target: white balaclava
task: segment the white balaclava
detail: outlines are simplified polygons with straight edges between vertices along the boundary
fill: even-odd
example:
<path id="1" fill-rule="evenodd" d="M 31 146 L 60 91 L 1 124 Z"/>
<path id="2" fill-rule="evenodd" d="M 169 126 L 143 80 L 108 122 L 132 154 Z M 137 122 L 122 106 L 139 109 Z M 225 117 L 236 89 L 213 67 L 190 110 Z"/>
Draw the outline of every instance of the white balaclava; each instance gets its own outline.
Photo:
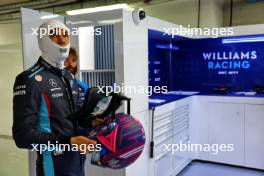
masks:
<path id="1" fill-rule="evenodd" d="M 69 33 L 69 29 L 61 22 L 56 20 L 51 20 L 44 23 L 39 27 L 38 40 L 39 47 L 42 53 L 42 58 L 50 64 L 55 67 L 62 69 L 64 68 L 64 62 L 65 60 L 68 56 L 69 55 L 70 43 L 65 46 L 61 46 L 55 43 L 50 39 L 49 34 L 49 30 L 54 29 L 58 31 L 58 29 L 63 29 Z M 43 36 L 43 31 L 41 34 L 41 30 L 44 31 L 46 31 L 44 35 Z"/>

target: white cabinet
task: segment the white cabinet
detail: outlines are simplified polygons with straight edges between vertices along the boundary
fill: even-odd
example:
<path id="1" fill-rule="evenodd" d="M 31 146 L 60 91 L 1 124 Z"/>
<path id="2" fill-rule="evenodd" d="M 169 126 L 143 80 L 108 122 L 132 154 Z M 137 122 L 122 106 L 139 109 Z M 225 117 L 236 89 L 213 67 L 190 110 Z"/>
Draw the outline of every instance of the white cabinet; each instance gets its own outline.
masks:
<path id="1" fill-rule="evenodd" d="M 187 153 L 175 152 L 172 155 L 172 152 L 167 150 L 164 146 L 164 144 L 167 146 L 181 142 L 183 143 L 187 143 L 189 136 L 189 109 L 190 111 L 189 99 L 181 99 L 183 100 L 176 101 L 160 106 L 155 109 L 154 118 L 154 164 L 153 162 L 154 167 L 153 169 L 154 173 L 149 175 L 160 176 L 173 176 L 178 174 L 185 166 L 191 162 L 191 161 L 186 154 Z M 152 171 L 149 172 L 152 173 Z"/>
<path id="2" fill-rule="evenodd" d="M 222 144 L 228 145 L 232 143 L 234 151 L 225 151 L 221 152 L 221 151 L 217 154 L 212 154 L 212 151 L 209 155 L 209 160 L 211 161 L 229 164 L 239 165 L 243 165 L 244 157 L 244 104 L 236 104 L 220 103 L 210 102 L 208 105 L 208 109 L 209 131 L 209 143 L 213 148 L 213 145 L 218 144 L 218 147 Z M 215 150 L 219 150 L 215 146 Z"/>
<path id="3" fill-rule="evenodd" d="M 171 153 L 169 151 L 165 151 L 163 144 L 168 145 L 173 143 L 173 133 L 172 135 L 173 127 L 173 110 L 175 106 L 175 102 L 173 102 L 156 108 L 154 118 L 154 160 L 155 158 L 154 170 L 155 176 L 169 176 L 173 169 L 172 162 L 173 162 Z"/>
<path id="4" fill-rule="evenodd" d="M 216 162 L 235 165 L 242 166 L 259 169 L 264 169 L 264 126 L 264 104 L 253 104 L 245 102 L 241 103 L 215 102 L 211 102 L 207 102 L 206 111 L 207 113 L 206 118 L 209 122 L 202 122 L 208 124 L 208 142 L 211 146 L 215 144 L 233 144 L 233 152 L 220 152 L 217 154 L 213 154 L 211 153 L 201 159 Z"/>
<path id="5" fill-rule="evenodd" d="M 214 144 L 233 144 L 233 152 L 220 152 L 216 155 L 210 153 L 212 152 L 202 151 L 200 152 L 192 151 L 192 158 L 195 159 L 222 163 L 264 170 L 264 98 L 246 97 L 211 96 L 194 96 L 192 100 L 190 123 L 190 140 L 192 144 L 210 144 L 211 146 Z"/>
<path id="6" fill-rule="evenodd" d="M 154 141 L 155 143 L 152 173 L 153 176 L 168 176 L 177 175 L 192 159 L 196 159 L 234 165 L 259 169 L 264 170 L 264 99 L 258 99 L 248 98 L 242 99 L 238 98 L 208 97 L 193 97 L 194 99 L 176 101 L 157 107 L 155 111 L 154 124 Z M 176 152 L 173 154 L 170 152 L 163 152 L 162 144 L 176 144 L 181 141 L 186 143 L 189 139 L 192 144 L 209 144 L 214 151 L 218 150 L 218 154 L 212 154 L 213 151 L 209 152 L 192 152 L 187 154 L 183 152 Z M 224 144 L 227 145 L 233 145 L 233 151 L 220 152 L 220 146 Z"/>
<path id="7" fill-rule="evenodd" d="M 246 105 L 245 112 L 245 166 L 255 168 L 264 169 L 264 105 Z"/>
<path id="8" fill-rule="evenodd" d="M 191 107 L 189 100 L 191 99 L 184 99 L 181 101 L 177 101 L 176 104 L 173 117 L 173 143 L 175 144 L 184 143 L 182 144 L 187 144 L 189 140 L 189 132 L 190 134 L 189 127 L 190 109 L 190 105 Z M 172 176 L 176 175 L 182 171 L 186 165 L 190 163 L 191 160 L 189 156 L 189 152 L 179 151 L 178 151 L 173 154 L 173 171 Z"/>
<path id="9" fill-rule="evenodd" d="M 175 102 L 173 102 L 160 106 L 156 107 L 154 113 L 154 118 L 153 120 L 152 118 L 152 112 L 151 110 L 149 114 L 150 120 L 150 124 L 152 124 L 152 119 L 153 121 L 153 125 L 150 126 L 149 136 L 153 136 L 152 135 L 153 132 L 154 150 L 154 157 L 151 161 L 151 165 L 150 170 L 149 172 L 151 176 L 168 176 L 172 170 L 172 155 L 168 152 L 164 152 L 163 149 L 163 144 L 167 145 L 172 143 L 172 120 L 173 110 L 175 106 Z"/>

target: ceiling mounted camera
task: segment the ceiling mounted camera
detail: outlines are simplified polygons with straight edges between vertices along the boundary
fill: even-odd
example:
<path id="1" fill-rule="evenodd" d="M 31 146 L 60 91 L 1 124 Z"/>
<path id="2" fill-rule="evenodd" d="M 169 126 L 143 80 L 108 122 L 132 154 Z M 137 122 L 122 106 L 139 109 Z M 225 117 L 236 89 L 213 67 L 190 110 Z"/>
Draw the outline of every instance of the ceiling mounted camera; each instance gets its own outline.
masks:
<path id="1" fill-rule="evenodd" d="M 137 26 L 146 16 L 146 12 L 141 8 L 138 8 L 134 10 L 133 9 L 132 16 L 134 21 Z"/>

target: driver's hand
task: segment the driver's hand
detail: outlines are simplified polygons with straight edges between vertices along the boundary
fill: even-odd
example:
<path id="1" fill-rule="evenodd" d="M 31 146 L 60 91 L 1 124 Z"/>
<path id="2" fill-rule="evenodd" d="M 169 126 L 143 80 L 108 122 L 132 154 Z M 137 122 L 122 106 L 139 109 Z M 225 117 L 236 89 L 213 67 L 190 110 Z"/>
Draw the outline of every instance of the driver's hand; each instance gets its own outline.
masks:
<path id="1" fill-rule="evenodd" d="M 97 118 L 93 120 L 92 121 L 92 126 L 96 126 L 101 124 L 105 122 L 103 121 L 105 120 Z"/>

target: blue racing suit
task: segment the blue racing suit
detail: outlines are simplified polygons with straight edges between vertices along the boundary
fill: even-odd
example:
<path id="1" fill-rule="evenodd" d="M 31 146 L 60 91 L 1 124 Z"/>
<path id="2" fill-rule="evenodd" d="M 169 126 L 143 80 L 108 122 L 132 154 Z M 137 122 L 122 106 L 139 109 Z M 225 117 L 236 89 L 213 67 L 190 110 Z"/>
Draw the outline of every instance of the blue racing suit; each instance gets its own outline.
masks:
<path id="1" fill-rule="evenodd" d="M 57 144 L 70 144 L 70 137 L 78 135 L 79 122 L 70 116 L 80 108 L 80 97 L 77 82 L 72 76 L 70 72 L 66 70 L 61 70 L 52 66 L 40 57 L 36 64 L 34 66 L 18 75 L 16 78 L 13 91 L 14 91 L 13 104 L 13 126 L 12 130 L 15 143 L 20 148 L 32 149 L 32 144 Z M 64 151 L 60 152 L 56 151 L 44 151 L 43 153 L 37 152 L 38 154 L 36 165 L 37 175 L 42 176 L 84 176 L 84 169 L 85 155 L 80 154 L 78 151 Z"/>

